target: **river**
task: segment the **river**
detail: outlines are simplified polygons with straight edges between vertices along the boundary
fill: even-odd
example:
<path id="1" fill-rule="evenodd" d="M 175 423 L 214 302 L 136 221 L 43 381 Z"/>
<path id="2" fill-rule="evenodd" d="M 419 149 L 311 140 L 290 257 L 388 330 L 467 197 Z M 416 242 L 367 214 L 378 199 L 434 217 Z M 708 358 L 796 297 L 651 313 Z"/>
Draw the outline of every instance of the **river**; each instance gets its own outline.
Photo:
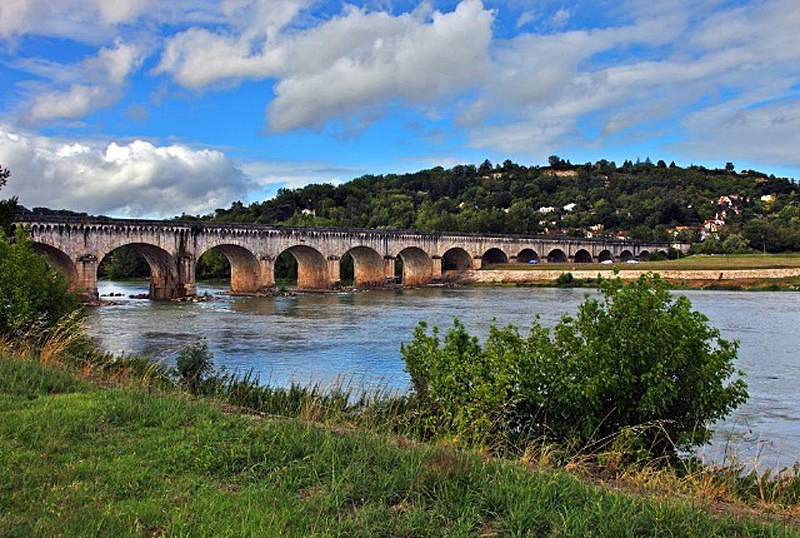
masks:
<path id="1" fill-rule="evenodd" d="M 525 329 L 537 314 L 544 325 L 551 326 L 566 312 L 574 313 L 587 290 L 546 288 L 428 288 L 350 293 L 304 294 L 288 297 L 253 298 L 219 295 L 228 288 L 226 283 L 201 283 L 198 291 L 216 295 L 214 301 L 194 303 L 164 303 L 126 298 L 132 294 L 147 293 L 147 281 L 143 282 L 100 282 L 100 294 L 121 293 L 125 296 L 111 298 L 120 304 L 93 309 L 88 322 L 89 331 L 106 351 L 131 355 L 149 355 L 170 364 L 178 348 L 202 336 L 207 337 L 217 364 L 236 371 L 252 370 L 267 384 L 286 385 L 293 380 L 302 383 L 344 383 L 359 387 L 380 387 L 403 392 L 408 386 L 399 344 L 410 340 L 414 326 L 421 320 L 446 329 L 456 316 L 473 332 L 485 337 L 493 317 L 500 325 L 513 323 Z M 725 338 L 740 340 L 738 367 L 745 371 L 751 399 L 718 427 L 711 447 L 704 449 L 703 456 L 718 462 L 728 453 L 736 453 L 742 461 L 780 469 L 800 459 L 800 292 L 765 292 L 685 291 L 695 309 L 704 312 Z"/>

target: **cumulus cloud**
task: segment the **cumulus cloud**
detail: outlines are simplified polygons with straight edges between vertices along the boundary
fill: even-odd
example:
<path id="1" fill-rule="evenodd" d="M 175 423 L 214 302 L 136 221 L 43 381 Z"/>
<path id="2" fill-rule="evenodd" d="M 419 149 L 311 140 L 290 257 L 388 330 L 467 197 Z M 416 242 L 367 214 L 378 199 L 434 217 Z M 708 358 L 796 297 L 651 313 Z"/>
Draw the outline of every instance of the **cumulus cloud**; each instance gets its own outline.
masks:
<path id="1" fill-rule="evenodd" d="M 267 119 L 271 131 L 282 132 L 301 127 L 319 128 L 332 119 L 351 119 L 361 113 L 370 114 L 393 99 L 400 99 L 412 104 L 427 102 L 474 86 L 484 79 L 489 69 L 488 48 L 492 38 L 493 13 L 485 8 L 480 0 L 463 0 L 452 12 L 444 13 L 423 9 L 398 15 L 349 7 L 342 14 L 309 29 L 284 35 L 280 32 L 306 7 L 307 2 L 286 0 L 279 3 L 281 9 L 270 8 L 268 17 L 258 8 L 244 27 L 237 25 L 225 32 L 194 28 L 181 33 L 168 41 L 156 73 L 170 73 L 178 83 L 191 88 L 199 89 L 215 83 L 250 78 L 276 78 L 275 98 L 268 106 Z"/>
<path id="2" fill-rule="evenodd" d="M 7 126 L 0 126 L 0 162 L 12 171 L 12 178 L 3 193 L 19 196 L 21 203 L 29 207 L 42 206 L 116 216 L 168 217 L 185 212 L 202 213 L 229 205 L 233 200 L 242 198 L 255 184 L 221 151 L 206 149 L 197 150 L 181 145 L 158 146 L 146 141 L 137 140 L 127 144 L 112 143 L 100 145 L 79 142 L 67 143 L 51 138 L 15 132 Z"/>

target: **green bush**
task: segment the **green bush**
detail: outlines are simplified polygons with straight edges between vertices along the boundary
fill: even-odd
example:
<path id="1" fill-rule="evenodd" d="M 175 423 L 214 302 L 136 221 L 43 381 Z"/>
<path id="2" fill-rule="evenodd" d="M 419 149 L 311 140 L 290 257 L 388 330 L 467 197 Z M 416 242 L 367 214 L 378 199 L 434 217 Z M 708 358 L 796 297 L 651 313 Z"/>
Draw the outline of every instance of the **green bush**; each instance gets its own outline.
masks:
<path id="1" fill-rule="evenodd" d="M 204 338 L 186 345 L 179 351 L 176 362 L 177 373 L 179 378 L 180 383 L 193 392 L 198 392 L 214 372 L 213 361 L 213 355 L 208 346 L 208 341 Z"/>
<path id="2" fill-rule="evenodd" d="M 668 455 L 707 442 L 711 432 L 707 426 L 727 415 L 747 398 L 746 385 L 741 379 L 728 381 L 735 372 L 733 363 L 737 355 L 737 343 L 722 340 L 703 314 L 692 310 L 688 298 L 670 296 L 663 278 L 650 274 L 625 285 L 618 279 L 601 282 L 602 299 L 587 298 L 580 306 L 576 317 L 564 316 L 551 332 L 536 321 L 526 338 L 513 325 L 500 329 L 493 325 L 483 346 L 458 320 L 440 343 L 438 328 L 429 335 L 423 322 L 415 330 L 413 342 L 402 350 L 415 392 L 426 411 L 426 425 L 431 433 L 457 434 L 472 440 L 518 445 L 535 438 L 581 447 L 618 437 L 635 435 L 631 446 L 652 456 Z"/>
<path id="3" fill-rule="evenodd" d="M 30 336 L 37 336 L 51 328 L 80 306 L 79 298 L 69 291 L 67 283 L 59 273 L 48 266 L 44 259 L 34 252 L 26 235 L 21 229 L 18 233 L 14 244 L 10 243 L 4 232 L 0 229 L 0 336 L 15 338 Z"/>
<path id="4" fill-rule="evenodd" d="M 564 273 L 560 274 L 556 281 L 556 286 L 567 286 L 573 283 L 574 277 L 572 273 Z"/>

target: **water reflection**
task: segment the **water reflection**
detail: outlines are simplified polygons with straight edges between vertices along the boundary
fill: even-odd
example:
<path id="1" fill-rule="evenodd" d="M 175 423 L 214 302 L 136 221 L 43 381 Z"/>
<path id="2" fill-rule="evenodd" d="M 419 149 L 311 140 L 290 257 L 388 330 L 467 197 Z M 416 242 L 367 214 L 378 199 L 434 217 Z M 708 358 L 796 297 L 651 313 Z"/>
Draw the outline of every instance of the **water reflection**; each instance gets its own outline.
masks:
<path id="1" fill-rule="evenodd" d="M 456 316 L 473 332 L 485 337 L 492 319 L 526 328 L 535 316 L 550 327 L 566 312 L 573 314 L 587 291 L 574 289 L 508 288 L 430 288 L 411 290 L 384 290 L 361 293 L 304 294 L 291 297 L 247 298 L 218 295 L 227 288 L 221 284 L 200 285 L 200 291 L 215 294 L 216 300 L 203 303 L 154 303 L 149 301 L 128 299 L 127 295 L 147 292 L 147 281 L 122 283 L 102 282 L 100 294 L 123 293 L 118 305 L 95 309 L 90 318 L 90 331 L 102 346 L 111 352 L 152 356 L 169 362 L 177 349 L 201 336 L 207 337 L 218 363 L 235 370 L 252 370 L 270 383 L 287 384 L 291 381 L 328 383 L 346 377 L 363 384 L 380 383 L 403 391 L 409 383 L 400 352 L 400 343 L 409 340 L 414 327 L 420 319 L 447 328 Z M 725 451 L 726 438 L 749 458 L 759 451 L 759 439 L 770 440 L 762 463 L 781 466 L 800 458 L 800 364 L 796 357 L 800 344 L 800 293 L 754 293 L 710 291 L 683 292 L 721 331 L 723 337 L 740 341 L 738 366 L 746 372 L 751 400 L 720 428 L 710 457 L 719 458 Z"/>

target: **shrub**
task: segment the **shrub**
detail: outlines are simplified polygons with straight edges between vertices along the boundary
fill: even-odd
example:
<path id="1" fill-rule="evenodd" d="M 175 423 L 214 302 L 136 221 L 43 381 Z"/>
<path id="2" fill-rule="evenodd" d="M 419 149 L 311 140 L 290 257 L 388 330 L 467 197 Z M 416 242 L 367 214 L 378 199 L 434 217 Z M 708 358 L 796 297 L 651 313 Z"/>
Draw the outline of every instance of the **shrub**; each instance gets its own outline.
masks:
<path id="1" fill-rule="evenodd" d="M 43 258 L 34 252 L 27 237 L 21 229 L 18 233 L 14 244 L 10 243 L 4 232 L 0 229 L 0 336 L 15 338 L 22 338 L 30 336 L 41 336 L 80 306 L 79 298 L 69 291 L 67 283 L 61 275 L 49 267 Z"/>
<path id="2" fill-rule="evenodd" d="M 470 439 L 517 444 L 536 437 L 579 447 L 635 432 L 633 447 L 652 456 L 668 455 L 707 442 L 711 432 L 707 426 L 725 416 L 747 399 L 746 384 L 740 379 L 729 381 L 735 370 L 733 363 L 737 354 L 737 343 L 719 339 L 719 331 L 709 325 L 707 316 L 692 310 L 688 298 L 670 296 L 665 281 L 656 275 L 644 275 L 637 281 L 625 285 L 618 279 L 600 282 L 601 299 L 586 298 L 575 317 L 565 315 L 551 332 L 536 321 L 525 339 L 513 325 L 499 329 L 493 325 L 484 346 L 457 321 L 441 343 L 437 327 L 429 336 L 423 322 L 416 328 L 413 343 L 402 348 L 415 393 L 426 410 L 426 425 L 432 433 L 457 433 Z"/>
<path id="3" fill-rule="evenodd" d="M 564 273 L 560 274 L 556 281 L 556 286 L 566 286 L 572 284 L 574 280 L 572 273 Z"/>
<path id="4" fill-rule="evenodd" d="M 178 353 L 176 363 L 176 368 L 180 383 L 193 392 L 198 392 L 209 378 L 214 372 L 213 361 L 213 355 L 208 346 L 207 340 L 203 338 L 184 346 Z"/>

